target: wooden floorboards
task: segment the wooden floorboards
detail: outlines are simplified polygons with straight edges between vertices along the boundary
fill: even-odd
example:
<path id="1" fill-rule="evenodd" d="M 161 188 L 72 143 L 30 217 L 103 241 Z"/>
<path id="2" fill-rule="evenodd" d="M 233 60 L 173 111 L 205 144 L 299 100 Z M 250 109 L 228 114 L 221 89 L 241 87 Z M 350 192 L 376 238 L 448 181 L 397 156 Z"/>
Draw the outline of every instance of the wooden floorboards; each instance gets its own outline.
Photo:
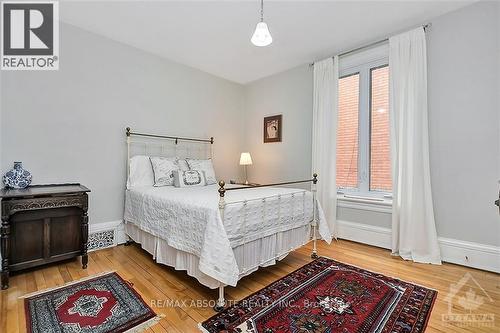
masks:
<path id="1" fill-rule="evenodd" d="M 26 331 L 23 299 L 19 296 L 54 287 L 89 276 L 108 271 L 115 271 L 125 279 L 133 283 L 134 287 L 158 314 L 165 315 L 161 321 L 145 332 L 199 332 L 196 325 L 214 314 L 212 307 L 218 292 L 204 287 L 184 272 L 154 263 L 150 255 L 137 245 L 123 246 L 92 252 L 89 257 L 89 264 L 86 270 L 81 269 L 79 260 L 68 261 L 38 269 L 15 274 L 10 279 L 10 289 L 0 292 L 0 333 L 22 332 Z M 319 254 L 372 271 L 378 272 L 438 290 L 438 296 L 426 332 L 500 332 L 500 275 L 450 264 L 440 266 L 410 263 L 393 256 L 386 250 L 346 241 L 338 241 L 330 245 L 321 243 L 318 250 Z M 226 288 L 226 299 L 239 300 L 311 261 L 309 256 L 312 248 L 308 245 L 292 253 L 275 266 L 263 268 L 240 281 L 237 288 Z M 457 325 L 446 325 L 441 317 L 449 312 L 449 305 L 445 300 L 451 285 L 458 282 L 468 272 L 480 286 L 470 279 L 458 296 L 462 298 L 469 289 L 476 293 L 482 303 L 477 309 L 467 311 L 463 309 L 455 297 L 450 307 L 453 314 L 494 314 L 494 327 L 474 326 L 469 322 L 465 322 L 461 328 Z"/>

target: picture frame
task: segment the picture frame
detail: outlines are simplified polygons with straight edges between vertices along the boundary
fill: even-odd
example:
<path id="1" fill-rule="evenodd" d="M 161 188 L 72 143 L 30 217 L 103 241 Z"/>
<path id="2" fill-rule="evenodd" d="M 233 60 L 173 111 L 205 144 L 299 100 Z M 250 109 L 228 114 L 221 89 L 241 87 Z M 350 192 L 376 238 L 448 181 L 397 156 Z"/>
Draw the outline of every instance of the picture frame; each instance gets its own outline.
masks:
<path id="1" fill-rule="evenodd" d="M 282 115 L 275 115 L 273 116 L 269 116 L 264 118 L 263 127 L 263 139 L 264 143 L 282 142 Z"/>

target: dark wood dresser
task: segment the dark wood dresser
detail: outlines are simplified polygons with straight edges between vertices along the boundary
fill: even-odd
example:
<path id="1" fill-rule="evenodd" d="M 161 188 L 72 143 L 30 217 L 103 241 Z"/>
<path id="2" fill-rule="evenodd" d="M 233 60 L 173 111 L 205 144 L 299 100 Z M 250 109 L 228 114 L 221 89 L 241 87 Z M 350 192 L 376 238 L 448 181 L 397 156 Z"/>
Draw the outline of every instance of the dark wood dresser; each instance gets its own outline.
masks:
<path id="1" fill-rule="evenodd" d="M 2 257 L 1 288 L 6 290 L 9 285 L 9 272 L 16 271 L 79 256 L 82 255 L 82 267 L 86 269 L 88 261 L 87 252 L 88 230 L 88 195 L 89 189 L 79 184 L 63 184 L 59 185 L 35 185 L 23 190 L 5 189 L 0 190 L 1 210 L 1 253 Z"/>

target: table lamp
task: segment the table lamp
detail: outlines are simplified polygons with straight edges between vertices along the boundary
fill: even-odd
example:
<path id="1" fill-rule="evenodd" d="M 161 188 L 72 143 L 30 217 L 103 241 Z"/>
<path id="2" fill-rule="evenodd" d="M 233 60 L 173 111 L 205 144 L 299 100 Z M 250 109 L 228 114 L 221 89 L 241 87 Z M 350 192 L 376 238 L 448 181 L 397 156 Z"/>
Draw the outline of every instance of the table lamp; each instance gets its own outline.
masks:
<path id="1" fill-rule="evenodd" d="M 249 152 L 242 152 L 240 158 L 240 162 L 239 164 L 244 166 L 245 172 L 245 184 L 248 184 L 247 173 L 247 165 L 252 165 L 252 161 L 251 156 Z"/>

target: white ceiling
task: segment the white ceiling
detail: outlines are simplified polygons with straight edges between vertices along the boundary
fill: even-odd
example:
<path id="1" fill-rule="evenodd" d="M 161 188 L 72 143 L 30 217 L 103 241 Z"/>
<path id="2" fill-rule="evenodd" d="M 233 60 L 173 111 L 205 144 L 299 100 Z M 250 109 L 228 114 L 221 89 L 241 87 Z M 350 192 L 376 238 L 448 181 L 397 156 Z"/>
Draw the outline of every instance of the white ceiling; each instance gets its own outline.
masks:
<path id="1" fill-rule="evenodd" d="M 469 4 L 474 1 L 280 1 L 265 1 L 265 20 L 268 24 L 274 41 L 271 46 L 261 48 L 251 45 L 250 38 L 259 17 L 259 0 L 246 1 L 61 1 L 60 10 L 61 20 L 71 24 L 172 60 L 239 83 L 247 83 L 269 75 L 373 41 L 426 22 L 431 19 Z"/>

